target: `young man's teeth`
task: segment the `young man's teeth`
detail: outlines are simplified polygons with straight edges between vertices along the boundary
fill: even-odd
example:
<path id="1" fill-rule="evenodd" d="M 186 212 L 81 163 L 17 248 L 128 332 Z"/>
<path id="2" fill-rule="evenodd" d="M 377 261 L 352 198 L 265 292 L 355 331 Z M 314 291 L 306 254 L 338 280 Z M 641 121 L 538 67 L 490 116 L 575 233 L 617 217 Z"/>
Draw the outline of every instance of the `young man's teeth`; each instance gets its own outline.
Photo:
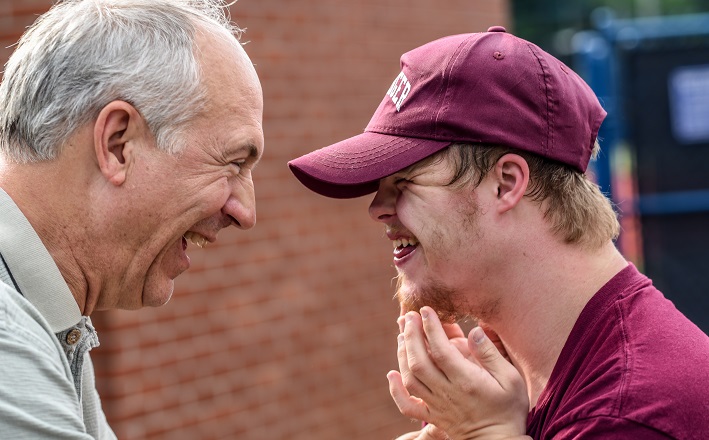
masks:
<path id="1" fill-rule="evenodd" d="M 413 246 L 418 244 L 417 240 L 413 238 L 409 239 L 401 239 L 393 240 L 393 246 L 395 249 L 401 247 Z"/>
<path id="2" fill-rule="evenodd" d="M 188 232 L 184 234 L 184 238 L 199 247 L 202 248 L 206 245 L 207 241 L 207 239 L 199 234 L 191 232 L 188 231 Z"/>

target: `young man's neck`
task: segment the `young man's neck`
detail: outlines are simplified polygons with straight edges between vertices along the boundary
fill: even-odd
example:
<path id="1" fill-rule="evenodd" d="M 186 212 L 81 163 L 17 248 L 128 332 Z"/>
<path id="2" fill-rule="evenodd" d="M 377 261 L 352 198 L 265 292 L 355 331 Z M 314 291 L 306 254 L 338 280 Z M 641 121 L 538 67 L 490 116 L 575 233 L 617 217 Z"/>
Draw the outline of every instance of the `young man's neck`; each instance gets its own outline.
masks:
<path id="1" fill-rule="evenodd" d="M 610 241 L 596 252 L 567 245 L 558 245 L 551 249 L 528 249 L 526 262 L 510 268 L 510 273 L 506 274 L 504 286 L 522 286 L 520 292 L 503 292 L 499 295 L 504 298 L 498 314 L 485 323 L 497 332 L 505 346 L 511 359 L 523 375 L 527 384 L 531 407 L 535 406 L 540 394 L 546 385 L 563 347 L 579 315 L 592 296 L 614 276 L 626 266 L 627 262 Z"/>

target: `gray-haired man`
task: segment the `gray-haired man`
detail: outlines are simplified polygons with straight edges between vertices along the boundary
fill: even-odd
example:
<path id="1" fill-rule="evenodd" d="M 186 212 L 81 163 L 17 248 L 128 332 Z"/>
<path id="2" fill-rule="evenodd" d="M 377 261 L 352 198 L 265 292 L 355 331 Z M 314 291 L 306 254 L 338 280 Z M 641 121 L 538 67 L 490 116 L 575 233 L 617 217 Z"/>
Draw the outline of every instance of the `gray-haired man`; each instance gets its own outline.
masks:
<path id="1" fill-rule="evenodd" d="M 255 224 L 255 202 L 251 171 L 263 152 L 262 93 L 254 68 L 235 36 L 221 1 L 153 0 L 78 0 L 58 3 L 25 33 L 8 63 L 0 89 L 0 353 L 0 428 L 3 438 L 115 438 L 103 414 L 95 386 L 89 351 L 99 343 L 89 318 L 93 310 L 164 305 L 170 298 L 175 278 L 189 267 L 188 240 L 200 246 L 215 240 L 220 229 L 233 225 L 246 230 Z"/>

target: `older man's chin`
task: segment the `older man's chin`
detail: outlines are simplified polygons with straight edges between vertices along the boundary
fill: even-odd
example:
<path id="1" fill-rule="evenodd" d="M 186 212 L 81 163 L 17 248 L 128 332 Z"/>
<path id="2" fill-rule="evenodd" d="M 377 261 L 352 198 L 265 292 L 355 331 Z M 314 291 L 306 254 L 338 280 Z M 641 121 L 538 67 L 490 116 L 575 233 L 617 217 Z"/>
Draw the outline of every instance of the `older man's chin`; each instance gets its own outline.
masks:
<path id="1" fill-rule="evenodd" d="M 171 298 L 174 292 L 175 282 L 174 278 L 158 271 L 157 273 L 149 273 L 144 282 L 141 299 L 141 305 L 136 308 L 149 307 L 159 307 L 165 305 Z"/>

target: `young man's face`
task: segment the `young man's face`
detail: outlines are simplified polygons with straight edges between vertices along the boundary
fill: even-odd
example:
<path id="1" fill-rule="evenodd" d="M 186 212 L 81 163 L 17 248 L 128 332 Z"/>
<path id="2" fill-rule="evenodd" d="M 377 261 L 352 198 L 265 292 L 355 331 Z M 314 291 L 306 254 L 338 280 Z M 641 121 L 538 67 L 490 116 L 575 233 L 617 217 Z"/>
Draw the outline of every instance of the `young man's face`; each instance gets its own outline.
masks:
<path id="1" fill-rule="evenodd" d="M 418 311 L 424 304 L 433 307 L 444 320 L 452 321 L 469 314 L 478 316 L 495 306 L 495 302 L 474 294 L 487 275 L 486 243 L 484 225 L 485 210 L 479 199 L 478 190 L 470 183 L 448 185 L 454 173 L 450 159 L 445 151 L 430 160 L 426 160 L 381 180 L 379 189 L 368 210 L 372 219 L 386 224 L 386 233 L 394 247 L 394 263 L 399 275 L 399 286 L 397 295 L 402 307 L 402 312 L 413 310 Z"/>

